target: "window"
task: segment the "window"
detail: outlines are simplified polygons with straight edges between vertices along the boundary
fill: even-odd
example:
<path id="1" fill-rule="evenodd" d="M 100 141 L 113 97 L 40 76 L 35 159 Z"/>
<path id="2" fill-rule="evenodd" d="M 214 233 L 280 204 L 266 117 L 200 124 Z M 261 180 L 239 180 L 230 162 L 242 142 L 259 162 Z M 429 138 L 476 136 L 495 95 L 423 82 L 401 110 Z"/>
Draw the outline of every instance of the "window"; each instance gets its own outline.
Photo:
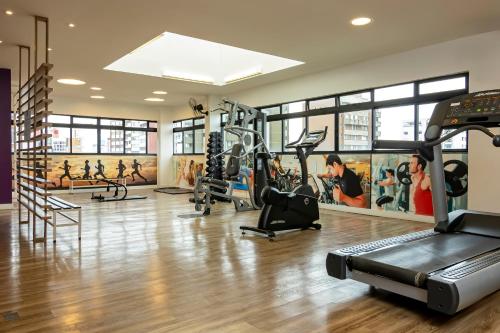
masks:
<path id="1" fill-rule="evenodd" d="M 194 149 L 194 153 L 196 154 L 200 153 L 204 153 L 205 141 L 205 133 L 204 129 L 196 129 L 194 132 L 194 142 L 195 144 Z"/>
<path id="2" fill-rule="evenodd" d="M 383 140 L 415 140 L 414 133 L 414 105 L 409 105 L 407 106 L 402 106 L 383 108 L 377 109 L 375 113 L 375 138 Z"/>
<path id="3" fill-rule="evenodd" d="M 374 93 L 374 97 L 375 101 L 382 101 L 403 98 L 410 97 L 414 97 L 414 84 L 412 83 L 407 84 L 392 86 L 383 88 L 375 89 Z"/>
<path id="4" fill-rule="evenodd" d="M 149 128 L 152 128 L 157 129 L 157 122 L 149 122 Z"/>
<path id="5" fill-rule="evenodd" d="M 267 115 L 267 116 L 280 114 L 280 106 L 273 106 L 275 107 L 264 108 L 260 110 Z"/>
<path id="6" fill-rule="evenodd" d="M 97 153 L 97 129 L 87 128 L 73 128 L 72 131 L 71 145 L 72 147 L 72 153 Z"/>
<path id="7" fill-rule="evenodd" d="M 48 116 L 48 121 L 49 123 L 60 124 L 70 124 L 71 122 L 71 118 L 70 116 L 60 115 L 55 115 L 53 114 Z"/>
<path id="8" fill-rule="evenodd" d="M 279 121 L 275 121 L 269 122 L 266 123 L 266 143 L 268 147 L 268 149 L 272 152 L 281 152 L 282 148 L 281 146 L 282 138 L 282 122 L 280 119 Z"/>
<path id="9" fill-rule="evenodd" d="M 200 125 L 204 125 L 205 123 L 205 118 L 200 118 L 198 119 L 194 119 L 194 126 Z"/>
<path id="10" fill-rule="evenodd" d="M 173 125 L 174 128 L 181 128 L 182 126 L 181 122 L 174 122 Z"/>
<path id="11" fill-rule="evenodd" d="M 185 154 L 192 154 L 193 152 L 194 146 L 194 142 L 193 131 L 186 131 L 184 132 L 183 133 L 183 147 L 184 145 L 183 152 Z"/>
<path id="12" fill-rule="evenodd" d="M 286 146 L 288 143 L 293 142 L 297 140 L 304 129 L 306 125 L 304 116 L 301 118 L 296 118 L 288 119 L 284 120 L 283 124 L 284 132 L 284 146 Z M 285 151 L 292 151 L 295 149 L 287 149 L 285 148 Z"/>
<path id="13" fill-rule="evenodd" d="M 125 120 L 125 127 L 142 128 L 146 128 L 148 127 L 148 123 L 147 121 L 137 120 Z"/>
<path id="14" fill-rule="evenodd" d="M 444 79 L 435 81 L 427 82 L 419 84 L 419 94 L 428 94 L 447 91 L 466 89 L 466 77 L 466 76 L 448 79 Z"/>
<path id="15" fill-rule="evenodd" d="M 147 132 L 148 146 L 148 154 L 157 154 L 157 132 Z"/>
<path id="16" fill-rule="evenodd" d="M 418 112 L 419 117 L 418 128 L 419 140 L 425 140 L 425 131 L 434 110 L 436 103 L 430 103 L 428 104 L 423 104 L 419 105 Z M 467 132 L 463 132 L 459 134 L 444 142 L 443 141 L 442 148 L 445 149 L 467 149 Z M 451 130 L 444 130 L 441 136 L 443 136 L 451 132 Z"/>
<path id="17" fill-rule="evenodd" d="M 335 114 L 328 114 L 326 115 L 322 115 L 310 117 L 308 119 L 308 131 L 324 130 L 325 126 L 328 126 L 327 133 L 325 140 L 315 149 L 318 151 L 330 151 L 335 149 L 334 137 L 335 131 Z"/>
<path id="18" fill-rule="evenodd" d="M 94 125 L 97 125 L 97 119 L 95 118 L 77 117 L 73 117 L 73 123 L 76 124 Z"/>
<path id="19" fill-rule="evenodd" d="M 148 132 L 142 131 L 125 131 L 125 154 L 146 154 L 146 133 Z"/>
<path id="20" fill-rule="evenodd" d="M 124 131 L 120 129 L 101 129 L 100 141 L 100 145 L 101 153 L 124 153 Z"/>
<path id="21" fill-rule="evenodd" d="M 175 132 L 174 135 L 174 154 L 182 154 L 183 152 L 183 137 L 182 132 Z"/>
<path id="22" fill-rule="evenodd" d="M 187 120 L 183 120 L 181 123 L 183 128 L 188 127 L 192 127 L 193 125 L 193 119 L 189 119 Z"/>
<path id="23" fill-rule="evenodd" d="M 230 149 L 234 144 L 238 143 L 238 136 L 234 134 L 222 130 L 223 134 L 224 144 L 224 150 Z"/>
<path id="24" fill-rule="evenodd" d="M 62 127 L 53 127 L 48 129 L 48 132 L 53 136 L 48 140 L 49 150 L 47 151 L 54 153 L 71 153 L 70 142 L 71 138 L 70 137 L 70 128 Z"/>
<path id="25" fill-rule="evenodd" d="M 114 126 L 123 127 L 123 120 L 113 119 L 101 119 L 100 122 L 101 125 L 104 126 Z"/>
<path id="26" fill-rule="evenodd" d="M 298 101 L 300 102 L 296 102 L 285 104 L 283 104 L 282 109 L 282 113 L 285 114 L 293 113 L 302 112 L 306 110 L 306 101 Z"/>
<path id="27" fill-rule="evenodd" d="M 362 110 L 364 111 L 345 112 L 339 114 L 339 150 L 371 150 L 372 132 L 372 127 L 371 110 Z"/>
<path id="28" fill-rule="evenodd" d="M 322 108 L 333 107 L 335 106 L 335 98 L 333 97 L 331 98 L 321 99 L 309 101 L 309 110 L 320 109 Z"/>
<path id="29" fill-rule="evenodd" d="M 340 96 L 340 105 L 348 105 L 362 103 L 371 102 L 371 94 L 368 90 L 367 92 L 362 92 L 348 95 Z"/>

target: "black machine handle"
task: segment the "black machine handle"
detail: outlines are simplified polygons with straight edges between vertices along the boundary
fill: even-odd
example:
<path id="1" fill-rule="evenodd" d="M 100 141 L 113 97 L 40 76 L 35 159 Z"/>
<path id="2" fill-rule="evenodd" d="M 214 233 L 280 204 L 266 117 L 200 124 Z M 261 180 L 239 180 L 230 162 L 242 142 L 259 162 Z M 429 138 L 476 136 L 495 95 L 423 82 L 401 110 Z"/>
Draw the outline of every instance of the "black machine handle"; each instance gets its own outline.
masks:
<path id="1" fill-rule="evenodd" d="M 293 142 L 288 143 L 285 147 L 286 148 L 294 148 L 296 144 L 298 144 L 302 139 L 306 133 L 306 128 L 304 128 L 301 134 L 297 140 Z"/>
<path id="2" fill-rule="evenodd" d="M 320 133 L 322 134 L 321 138 L 314 143 L 302 143 L 298 145 L 301 147 L 305 147 L 303 148 L 311 147 L 315 147 L 322 143 L 326 138 L 327 130 L 328 130 L 328 126 L 325 126 L 324 130 L 318 130 L 310 132 L 308 133 L 311 134 L 315 134 Z"/>

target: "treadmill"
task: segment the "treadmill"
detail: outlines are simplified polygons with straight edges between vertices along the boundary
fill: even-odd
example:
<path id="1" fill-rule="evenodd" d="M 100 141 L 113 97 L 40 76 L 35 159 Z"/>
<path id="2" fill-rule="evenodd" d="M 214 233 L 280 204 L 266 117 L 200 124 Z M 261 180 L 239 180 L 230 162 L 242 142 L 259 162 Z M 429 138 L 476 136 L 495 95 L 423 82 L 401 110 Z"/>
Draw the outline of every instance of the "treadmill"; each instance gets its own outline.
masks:
<path id="1" fill-rule="evenodd" d="M 331 252 L 327 255 L 326 266 L 328 274 L 338 279 L 350 278 L 372 286 L 409 297 L 426 303 L 428 308 L 447 314 L 454 314 L 486 296 L 500 289 L 500 214 L 463 210 L 454 211 L 448 214 L 441 143 L 464 131 L 471 130 L 481 131 L 492 138 L 494 147 L 500 147 L 500 135 L 494 135 L 487 127 L 500 127 L 500 90 L 490 90 L 460 96 L 441 102 L 436 105 L 425 133 L 425 141 L 373 141 L 373 148 L 378 149 L 400 149 L 417 152 L 429 162 L 435 224 L 434 229 L 422 231 L 348 247 Z M 441 137 L 442 131 L 450 129 L 454 131 Z"/>

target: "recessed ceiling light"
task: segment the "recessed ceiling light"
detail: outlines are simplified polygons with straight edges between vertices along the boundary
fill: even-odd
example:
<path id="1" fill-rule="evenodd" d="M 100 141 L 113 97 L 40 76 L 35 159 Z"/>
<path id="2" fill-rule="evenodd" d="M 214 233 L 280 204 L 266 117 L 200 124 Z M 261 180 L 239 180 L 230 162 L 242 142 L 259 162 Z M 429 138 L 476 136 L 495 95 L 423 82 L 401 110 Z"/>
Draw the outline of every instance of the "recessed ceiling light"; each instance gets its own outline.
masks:
<path id="1" fill-rule="evenodd" d="M 61 84 L 70 85 L 83 85 L 87 83 L 85 82 L 80 80 L 74 79 L 58 79 L 57 82 Z"/>
<path id="2" fill-rule="evenodd" d="M 14 12 L 10 10 L 6 10 L 5 13 L 5 14 L 10 16 L 14 14 Z"/>
<path id="3" fill-rule="evenodd" d="M 71 23 L 69 23 L 68 26 L 70 28 L 74 28 L 75 26 L 75 24 Z"/>
<path id="4" fill-rule="evenodd" d="M 165 100 L 161 98 L 149 97 L 151 98 L 147 98 L 143 99 L 146 101 L 153 102 L 162 102 Z"/>
<path id="5" fill-rule="evenodd" d="M 99 95 L 92 95 L 94 96 L 90 96 L 90 98 L 95 99 L 103 99 L 106 97 Z"/>
<path id="6" fill-rule="evenodd" d="M 50 51 L 54 50 L 53 49 L 49 47 L 47 50 Z"/>
<path id="7" fill-rule="evenodd" d="M 91 90 L 97 91 L 101 91 L 103 89 L 99 87 L 90 87 Z"/>
<path id="8" fill-rule="evenodd" d="M 153 94 L 160 95 L 165 95 L 168 93 L 165 91 L 153 91 Z"/>
<path id="9" fill-rule="evenodd" d="M 372 22 L 372 19 L 367 17 L 359 17 L 351 20 L 351 24 L 357 26 L 361 26 L 366 25 Z"/>
<path id="10" fill-rule="evenodd" d="M 4 41 L 0 40 L 0 44 L 4 43 L 2 42 Z"/>

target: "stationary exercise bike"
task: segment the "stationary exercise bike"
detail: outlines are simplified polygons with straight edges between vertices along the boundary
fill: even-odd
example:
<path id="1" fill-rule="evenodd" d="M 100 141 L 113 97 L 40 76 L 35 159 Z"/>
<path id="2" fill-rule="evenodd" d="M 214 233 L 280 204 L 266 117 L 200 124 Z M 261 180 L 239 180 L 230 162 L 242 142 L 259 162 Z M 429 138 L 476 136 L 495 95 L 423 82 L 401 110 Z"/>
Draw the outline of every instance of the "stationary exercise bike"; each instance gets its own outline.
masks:
<path id="1" fill-rule="evenodd" d="M 301 184 L 291 192 L 281 192 L 274 187 L 266 186 L 261 193 L 261 197 L 264 204 L 258 223 L 258 227 L 240 226 L 243 235 L 247 230 L 264 234 L 272 240 L 275 236 L 275 231 L 299 229 L 303 230 L 313 228 L 317 230 L 321 229 L 321 224 L 314 223 L 319 217 L 318 199 L 316 197 L 312 186 L 308 184 L 308 179 L 307 158 L 321 142 L 325 141 L 327 130 L 327 126 L 325 129 L 308 133 L 307 134 L 305 128 L 297 141 L 285 145 L 287 149 L 295 148 L 301 167 Z M 267 156 L 260 154 L 264 166 L 269 168 Z"/>

